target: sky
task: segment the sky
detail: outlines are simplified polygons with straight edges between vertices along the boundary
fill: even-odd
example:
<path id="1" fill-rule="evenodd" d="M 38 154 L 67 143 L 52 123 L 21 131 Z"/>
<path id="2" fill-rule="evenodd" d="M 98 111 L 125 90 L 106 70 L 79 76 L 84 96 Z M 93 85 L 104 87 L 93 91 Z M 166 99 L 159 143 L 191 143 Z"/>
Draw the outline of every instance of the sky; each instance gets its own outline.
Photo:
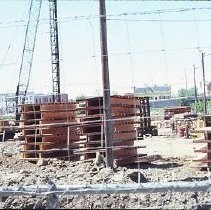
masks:
<path id="1" fill-rule="evenodd" d="M 120 94 L 132 92 L 134 87 L 142 87 L 167 84 L 171 85 L 173 93 L 177 93 L 178 88 L 193 88 L 193 65 L 196 65 L 196 74 L 197 86 L 200 90 L 202 80 L 201 53 L 205 52 L 205 73 L 207 82 L 211 81 L 211 55 L 211 12 L 211 2 L 207 1 L 122 1 L 106 0 L 107 24 L 108 52 L 111 94 Z M 58 16 L 61 84 L 61 92 L 69 94 L 69 98 L 73 99 L 78 96 L 85 96 L 102 95 L 101 61 L 100 52 L 100 34 L 98 1 L 88 0 L 58 0 Z M 0 74 L 0 93 L 15 92 L 19 74 L 29 8 L 29 0 L 0 0 L 1 11 L 0 16 Z M 29 91 L 48 94 L 52 92 L 52 81 L 50 47 L 49 5 L 47 0 L 43 0 L 35 48 Z"/>

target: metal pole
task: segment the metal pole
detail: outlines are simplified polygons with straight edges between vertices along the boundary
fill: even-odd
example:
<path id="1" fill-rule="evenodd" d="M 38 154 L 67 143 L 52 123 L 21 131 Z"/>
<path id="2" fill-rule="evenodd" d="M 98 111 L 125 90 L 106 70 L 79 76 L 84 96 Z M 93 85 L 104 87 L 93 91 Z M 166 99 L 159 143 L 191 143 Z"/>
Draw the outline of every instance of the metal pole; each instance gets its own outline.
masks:
<path id="1" fill-rule="evenodd" d="M 205 76 L 204 61 L 204 53 L 202 53 L 202 64 L 203 78 L 203 82 L 204 96 L 204 112 L 205 116 L 207 113 L 207 109 L 206 96 L 205 81 Z"/>
<path id="2" fill-rule="evenodd" d="M 51 52 L 52 71 L 52 76 L 53 94 L 53 101 L 56 102 L 61 102 L 60 87 L 60 66 L 59 47 L 58 26 L 57 4 L 57 0 L 49 0 L 50 21 L 50 34 Z"/>
<path id="3" fill-rule="evenodd" d="M 196 71 L 195 65 L 193 65 L 194 69 L 194 84 L 195 98 L 195 103 L 198 101 L 197 94 L 196 79 L 195 74 L 195 69 Z"/>
<path id="4" fill-rule="evenodd" d="M 187 85 L 187 73 L 185 68 L 185 83 L 186 93 L 188 88 Z"/>
<path id="5" fill-rule="evenodd" d="M 99 0 L 100 23 L 100 31 L 101 51 L 102 72 L 103 92 L 103 103 L 104 117 L 105 137 L 106 157 L 106 166 L 112 168 L 113 168 L 113 158 L 112 143 L 113 135 L 112 131 L 113 125 L 112 127 L 111 110 L 110 90 L 109 73 L 108 59 L 107 38 L 106 15 L 106 13 L 105 0 Z"/>
<path id="6" fill-rule="evenodd" d="M 0 187 L 0 196 L 21 196 L 42 195 L 46 196 L 54 194 L 55 195 L 69 195 L 100 194 L 113 194 L 136 193 L 149 193 L 172 192 L 199 192 L 201 191 L 206 192 L 210 192 L 211 184 L 210 179 L 205 181 L 190 182 L 184 181 L 172 182 L 138 183 L 114 184 L 109 183 L 105 185 L 106 184 L 74 185 L 56 185 L 56 184 L 52 187 L 48 185 L 41 185 L 21 186 L 17 187 L 13 186 L 6 186 Z"/>

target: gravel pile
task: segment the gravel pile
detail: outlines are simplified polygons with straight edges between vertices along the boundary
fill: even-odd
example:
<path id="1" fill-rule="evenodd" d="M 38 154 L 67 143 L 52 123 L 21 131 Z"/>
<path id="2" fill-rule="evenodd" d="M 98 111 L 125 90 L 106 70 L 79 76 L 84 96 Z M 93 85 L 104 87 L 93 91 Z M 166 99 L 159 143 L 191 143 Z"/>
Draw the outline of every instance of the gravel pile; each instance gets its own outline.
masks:
<path id="1" fill-rule="evenodd" d="M 16 143 L 12 142 L 0 143 L 0 147 L 5 152 L 0 154 L 0 186 L 4 186 L 39 185 L 51 182 L 62 185 L 69 184 L 95 184 L 118 183 L 136 183 L 182 181 L 193 181 L 208 180 L 207 172 L 191 167 L 191 158 L 177 158 L 159 159 L 153 163 L 149 164 L 140 164 L 140 170 L 137 165 L 126 167 L 118 167 L 113 170 L 102 167 L 98 170 L 94 166 L 93 160 L 87 161 L 70 162 L 56 159 L 46 159 L 35 164 L 19 160 L 17 155 L 19 147 Z M 157 193 L 142 193 L 118 194 L 118 192 L 113 194 L 79 195 L 62 195 L 52 200 L 55 201 L 55 207 L 62 208 L 80 208 L 84 209 L 109 208 L 131 208 L 144 209 L 148 208 L 165 209 L 210 209 L 209 205 L 211 198 L 210 192 L 189 192 L 177 193 L 173 192 Z M 9 209 L 9 208 L 28 209 L 40 209 L 49 208 L 50 197 L 40 196 L 10 196 L 8 197 L 2 197 L 0 204 L 0 208 Z"/>

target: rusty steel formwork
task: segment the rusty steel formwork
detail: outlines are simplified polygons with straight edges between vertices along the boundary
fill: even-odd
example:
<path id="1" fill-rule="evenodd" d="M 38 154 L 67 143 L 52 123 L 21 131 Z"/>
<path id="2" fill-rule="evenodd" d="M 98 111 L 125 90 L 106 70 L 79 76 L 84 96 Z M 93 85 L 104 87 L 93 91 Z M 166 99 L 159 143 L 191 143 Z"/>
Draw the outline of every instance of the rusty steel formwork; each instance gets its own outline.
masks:
<path id="1" fill-rule="evenodd" d="M 134 146 L 134 140 L 136 140 L 136 132 L 134 124 L 136 123 L 134 119 L 135 116 L 139 115 L 138 112 L 141 106 L 140 102 L 140 98 L 131 97 L 125 96 L 111 96 L 111 108 L 113 124 L 113 152 L 114 158 L 118 165 L 125 165 L 141 161 L 141 156 L 144 156 L 144 154 L 139 154 L 138 151 L 139 146 Z M 96 98 L 91 98 L 77 101 L 78 106 L 77 109 L 77 116 L 81 124 L 81 138 L 83 138 L 83 144 L 85 159 L 94 158 L 96 154 L 96 151 L 101 151 L 105 156 L 105 140 L 103 118 L 103 97 L 94 97 Z"/>
<path id="2" fill-rule="evenodd" d="M 141 97 L 139 98 L 140 104 L 139 109 L 140 119 L 140 123 L 138 128 L 137 129 L 137 133 L 138 137 L 142 137 L 147 134 L 154 134 L 153 131 L 151 124 L 150 112 L 149 97 Z"/>
<path id="3" fill-rule="evenodd" d="M 23 148 L 20 152 L 21 154 L 21 158 L 33 161 L 36 161 L 42 158 L 63 158 L 67 157 L 71 160 L 79 160 L 81 156 L 73 154 L 73 150 L 78 148 L 77 144 L 74 143 L 80 140 L 79 135 L 77 131 L 77 124 L 75 116 L 75 111 L 76 103 L 44 103 L 42 104 L 27 104 L 21 106 L 21 124 L 24 141 L 22 144 Z"/>
<path id="4" fill-rule="evenodd" d="M 9 121 L 11 120 L 0 120 L 0 141 L 4 141 L 10 139 L 12 139 L 13 138 L 15 133 L 14 134 L 14 130 L 12 126 L 13 124 L 14 126 L 14 122 L 13 120 Z"/>
<path id="5" fill-rule="evenodd" d="M 200 138 L 196 140 L 192 141 L 195 143 L 199 143 L 203 145 L 202 146 L 200 149 L 195 149 L 194 152 L 199 153 L 199 154 L 197 158 L 198 159 L 194 159 L 193 162 L 197 162 L 198 164 L 198 166 L 196 167 L 203 168 L 207 168 L 211 169 L 211 116 L 209 115 L 207 115 L 203 117 L 205 127 L 194 130 L 195 133 L 203 133 L 204 135 Z"/>

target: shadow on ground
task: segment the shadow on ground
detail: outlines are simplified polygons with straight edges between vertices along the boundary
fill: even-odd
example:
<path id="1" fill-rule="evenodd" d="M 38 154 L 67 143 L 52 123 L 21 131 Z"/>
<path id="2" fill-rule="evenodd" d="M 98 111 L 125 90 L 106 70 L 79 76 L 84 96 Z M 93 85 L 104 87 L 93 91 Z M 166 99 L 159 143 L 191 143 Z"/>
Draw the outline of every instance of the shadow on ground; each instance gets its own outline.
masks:
<path id="1" fill-rule="evenodd" d="M 208 177 L 204 176 L 202 177 L 189 177 L 184 179 L 178 180 L 180 181 L 187 181 L 185 182 L 191 181 L 189 182 L 196 181 L 203 181 L 208 180 Z M 179 181 L 177 180 L 172 180 L 175 181 Z"/>
<path id="2" fill-rule="evenodd" d="M 198 205 L 196 209 L 197 210 L 210 210 L 211 208 L 211 204 L 200 204 L 202 205 Z"/>
<path id="3" fill-rule="evenodd" d="M 164 162 L 160 163 L 147 163 L 143 165 L 140 166 L 141 169 L 155 168 L 159 169 L 163 169 L 174 168 L 183 166 L 183 164 L 179 164 L 174 162 L 169 163 L 169 162 L 167 163 Z"/>

